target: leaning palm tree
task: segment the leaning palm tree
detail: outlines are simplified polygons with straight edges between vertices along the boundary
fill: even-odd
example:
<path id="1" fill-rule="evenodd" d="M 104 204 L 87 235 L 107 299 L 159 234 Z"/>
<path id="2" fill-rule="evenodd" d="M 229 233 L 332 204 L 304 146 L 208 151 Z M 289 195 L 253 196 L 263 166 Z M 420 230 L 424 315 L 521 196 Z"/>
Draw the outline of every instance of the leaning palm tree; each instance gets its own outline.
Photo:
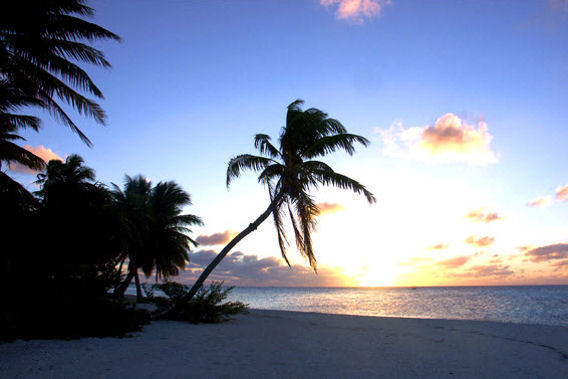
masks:
<path id="1" fill-rule="evenodd" d="M 118 212 L 122 215 L 124 232 L 124 254 L 120 263 L 129 258 L 128 273 L 125 279 L 115 291 L 116 295 L 122 296 L 131 281 L 135 279 L 138 299 L 142 297 L 138 272 L 139 267 L 148 278 L 155 272 L 157 280 L 166 279 L 179 273 L 179 269 L 183 269 L 189 260 L 188 253 L 191 245 L 197 246 L 196 242 L 187 235 L 191 232 L 190 225 L 202 225 L 201 219 L 195 215 L 187 214 L 182 214 L 182 208 L 191 204 L 191 199 L 189 194 L 173 181 L 159 182 L 155 187 L 144 177 L 140 175 L 133 178 L 126 175 L 124 191 L 114 184 L 113 194 Z"/>
<path id="2" fill-rule="evenodd" d="M 2 2 L 0 6 L 0 77 L 33 99 L 26 104 L 39 106 L 51 113 L 54 117 L 73 130 L 87 145 L 91 145 L 90 141 L 65 111 L 60 101 L 76 109 L 79 113 L 93 118 L 97 123 L 105 124 L 106 115 L 99 104 L 80 93 L 85 92 L 97 98 L 103 98 L 103 94 L 86 72 L 76 63 L 86 63 L 107 68 L 111 65 L 105 58 L 103 52 L 85 43 L 104 39 L 121 40 L 117 35 L 80 17 L 92 17 L 95 11 L 86 5 L 86 0 L 19 0 Z"/>
<path id="3" fill-rule="evenodd" d="M 256 134 L 255 139 L 255 146 L 263 156 L 245 154 L 234 157 L 229 162 L 227 172 L 227 186 L 245 170 L 251 170 L 260 172 L 258 180 L 267 187 L 270 199 L 270 205 L 257 219 L 230 241 L 206 268 L 183 300 L 188 301 L 194 296 L 212 271 L 236 244 L 255 229 L 272 214 L 276 229 L 280 250 L 283 258 L 290 267 L 286 251 L 287 240 L 283 222 L 286 213 L 288 213 L 294 233 L 297 249 L 308 261 L 311 267 L 316 271 L 316 260 L 313 249 L 311 234 L 315 229 L 319 209 L 310 193 L 310 189 L 316 189 L 321 185 L 330 185 L 364 195 L 370 204 L 376 201 L 374 195 L 358 182 L 344 175 L 338 173 L 325 163 L 316 159 L 338 150 L 343 150 L 351 155 L 355 152 L 354 144 L 359 143 L 365 146 L 369 144 L 368 140 L 360 136 L 348 133 L 343 125 L 320 110 L 313 108 L 304 111 L 300 108 L 304 101 L 297 100 L 288 106 L 286 124 L 281 131 L 278 149 L 273 145 L 269 136 L 264 134 Z"/>

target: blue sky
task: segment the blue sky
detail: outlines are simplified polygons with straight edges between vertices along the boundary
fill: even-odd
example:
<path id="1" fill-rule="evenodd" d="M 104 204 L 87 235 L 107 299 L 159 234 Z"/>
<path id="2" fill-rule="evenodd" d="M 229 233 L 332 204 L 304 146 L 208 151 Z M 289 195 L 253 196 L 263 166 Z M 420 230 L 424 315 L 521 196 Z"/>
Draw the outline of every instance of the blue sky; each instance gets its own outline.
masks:
<path id="1" fill-rule="evenodd" d="M 175 180 L 193 195 L 195 205 L 188 210 L 204 217 L 207 225 L 195 233 L 208 235 L 228 230 L 239 231 L 268 205 L 267 195 L 250 174 L 227 192 L 224 185 L 227 160 L 238 153 L 253 152 L 252 136 L 261 132 L 277 137 L 289 102 L 299 98 L 339 119 L 350 131 L 371 138 L 374 144 L 352 156 L 337 154 L 328 159 L 340 170 L 361 180 L 375 192 L 380 202 L 371 209 L 362 200 L 333 191 L 322 191 L 317 199 L 340 205 L 345 209 L 321 217 L 317 253 L 323 269 L 335 274 L 328 282 L 321 273 L 318 284 L 377 285 L 568 282 L 568 263 L 567 204 L 559 199 L 546 207 L 529 207 L 525 204 L 541 196 L 552 196 L 567 183 L 568 92 L 568 4 L 564 1 L 535 1 L 277 0 L 208 1 L 172 0 L 117 1 L 101 0 L 90 3 L 97 10 L 95 21 L 123 37 L 124 43 L 98 43 L 113 65 L 113 70 L 88 69 L 107 98 L 101 103 L 109 115 L 108 127 L 101 127 L 84 118 L 74 116 L 95 145 L 89 150 L 75 135 L 46 116 L 40 134 L 26 134 L 28 145 L 48 147 L 61 157 L 73 153 L 81 154 L 103 182 L 121 182 L 124 175 L 143 173 L 153 180 Z M 423 133 L 427 126 L 434 128 L 447 113 L 456 116 L 451 127 L 470 128 L 472 145 L 429 145 Z M 267 224 L 236 249 L 280 266 L 272 226 Z M 500 221 L 453 230 L 464 221 L 453 213 L 481 208 L 504 215 Z M 384 132 L 390 128 L 420 134 L 412 146 L 396 140 L 402 150 L 395 154 L 386 150 Z M 494 237 L 495 243 L 482 249 L 462 243 L 471 234 Z M 533 259 L 535 248 L 558 245 L 545 260 Z M 428 250 L 426 245 L 452 241 L 443 252 Z M 346 249 L 358 251 L 348 265 L 341 259 Z M 441 262 L 465 256 L 465 264 L 454 266 Z M 14 172 L 14 176 L 28 184 L 34 177 Z M 236 283 L 263 284 L 250 278 Z M 205 251 L 217 251 L 221 246 L 204 246 Z M 420 257 L 422 263 L 409 266 L 409 262 Z M 442 266 L 445 274 L 432 274 Z"/>

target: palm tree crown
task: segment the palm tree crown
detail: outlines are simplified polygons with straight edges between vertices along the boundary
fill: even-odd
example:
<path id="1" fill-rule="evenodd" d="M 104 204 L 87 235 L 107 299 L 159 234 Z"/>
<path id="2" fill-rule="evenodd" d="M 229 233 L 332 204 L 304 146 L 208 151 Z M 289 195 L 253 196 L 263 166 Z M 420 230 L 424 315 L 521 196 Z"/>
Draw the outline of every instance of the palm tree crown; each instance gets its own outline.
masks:
<path id="1" fill-rule="evenodd" d="M 316 225 L 316 217 L 319 213 L 319 208 L 310 194 L 310 190 L 329 185 L 348 190 L 364 195 L 370 204 L 376 201 L 373 194 L 357 181 L 334 171 L 329 165 L 316 159 L 338 150 L 343 150 L 351 155 L 355 152 L 354 144 L 359 143 L 366 147 L 370 142 L 365 138 L 354 134 L 349 134 L 341 123 L 320 110 L 313 108 L 301 110 L 302 100 L 297 100 L 288 106 L 286 125 L 281 131 L 278 148 L 273 145 L 269 136 L 265 134 L 255 134 L 255 146 L 263 156 L 245 154 L 237 156 L 230 160 L 227 171 L 227 186 L 246 169 L 261 172 L 257 180 L 267 186 L 271 200 L 275 206 L 272 213 L 276 228 L 280 250 L 284 259 L 289 264 L 286 253 L 287 240 L 283 223 L 285 213 L 288 213 L 294 233 L 297 249 L 308 260 L 311 267 L 316 269 L 316 260 L 313 249 L 311 235 Z"/>
<path id="2" fill-rule="evenodd" d="M 52 192 L 60 196 L 65 192 L 60 190 L 52 191 L 52 188 L 57 188 L 64 185 L 68 190 L 76 191 L 77 190 L 83 191 L 96 190 L 100 187 L 95 181 L 95 171 L 91 168 L 84 165 L 84 161 L 82 157 L 73 153 L 63 162 L 59 160 L 50 160 L 47 165 L 45 173 L 41 173 L 37 175 L 38 180 L 35 183 L 42 186 L 42 189 L 36 193 L 46 201 Z"/>
<path id="3" fill-rule="evenodd" d="M 124 258 L 128 257 L 130 261 L 129 268 L 129 274 L 117 294 L 122 292 L 131 280 L 136 277 L 136 270 L 140 267 L 147 277 L 155 273 L 157 280 L 177 275 L 189 260 L 188 253 L 191 245 L 197 246 L 196 242 L 187 234 L 191 232 L 190 225 L 202 225 L 202 220 L 197 216 L 189 214 L 182 214 L 183 206 L 192 205 L 190 195 L 186 192 L 174 181 L 160 182 L 154 186 L 147 178 L 140 175 L 134 177 L 126 176 L 124 191 L 115 185 L 112 193 L 118 211 L 123 217 L 124 239 Z"/>
<path id="4" fill-rule="evenodd" d="M 88 138 L 77 126 L 56 99 L 58 99 L 70 105 L 80 113 L 92 118 L 98 122 L 104 124 L 106 116 L 99 104 L 79 93 L 83 91 L 103 99 L 102 93 L 84 70 L 74 62 L 81 62 L 109 68 L 110 64 L 105 58 L 103 52 L 82 42 L 103 39 L 121 40 L 117 35 L 79 17 L 90 17 L 94 13 L 93 9 L 85 5 L 86 0 L 19 0 L 3 2 L 0 6 L 0 77 L 32 99 L 25 104 L 41 106 L 79 135 L 87 145 L 91 144 Z"/>

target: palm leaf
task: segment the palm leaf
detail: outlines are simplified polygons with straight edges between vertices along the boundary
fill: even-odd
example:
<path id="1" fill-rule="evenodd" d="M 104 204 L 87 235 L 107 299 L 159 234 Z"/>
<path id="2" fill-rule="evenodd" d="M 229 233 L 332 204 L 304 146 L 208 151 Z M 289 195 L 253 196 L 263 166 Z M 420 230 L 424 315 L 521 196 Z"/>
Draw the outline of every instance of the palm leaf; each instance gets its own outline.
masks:
<path id="1" fill-rule="evenodd" d="M 337 134 L 330 136 L 326 136 L 319 139 L 312 145 L 300 154 L 307 159 L 312 159 L 320 156 L 324 156 L 337 150 L 345 150 L 350 156 L 355 152 L 354 143 L 356 142 L 360 143 L 365 147 L 369 146 L 370 141 L 363 137 L 352 134 Z"/>
<path id="2" fill-rule="evenodd" d="M 246 170 L 259 171 L 265 168 L 272 163 L 276 163 L 275 161 L 269 158 L 247 154 L 243 154 L 235 157 L 230 160 L 228 164 L 226 185 L 229 187 L 232 179 L 240 176 L 242 170 Z"/>
<path id="3" fill-rule="evenodd" d="M 256 134 L 254 138 L 254 143 L 255 147 L 259 150 L 261 154 L 267 155 L 274 159 L 278 158 L 281 155 L 277 148 L 272 145 L 270 141 L 270 137 L 265 134 Z"/>

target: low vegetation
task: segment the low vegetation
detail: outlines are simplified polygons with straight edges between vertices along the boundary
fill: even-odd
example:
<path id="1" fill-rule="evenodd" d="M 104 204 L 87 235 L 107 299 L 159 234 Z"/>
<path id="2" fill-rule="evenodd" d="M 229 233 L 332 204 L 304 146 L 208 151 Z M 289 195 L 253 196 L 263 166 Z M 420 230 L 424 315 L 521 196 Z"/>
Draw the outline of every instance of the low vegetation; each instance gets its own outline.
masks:
<path id="1" fill-rule="evenodd" d="M 162 314 L 161 318 L 165 319 L 190 322 L 195 323 L 216 323 L 230 320 L 232 316 L 242 313 L 246 313 L 248 309 L 247 305 L 241 302 L 235 301 L 225 301 L 234 287 L 223 287 L 223 282 L 213 281 L 209 287 L 201 287 L 197 294 L 189 301 L 184 300 L 184 296 L 188 293 L 189 287 L 180 283 L 172 282 L 168 282 L 152 285 L 147 293 L 150 301 L 158 306 L 157 314 Z M 164 293 L 167 298 L 159 297 L 154 295 L 156 289 Z"/>

